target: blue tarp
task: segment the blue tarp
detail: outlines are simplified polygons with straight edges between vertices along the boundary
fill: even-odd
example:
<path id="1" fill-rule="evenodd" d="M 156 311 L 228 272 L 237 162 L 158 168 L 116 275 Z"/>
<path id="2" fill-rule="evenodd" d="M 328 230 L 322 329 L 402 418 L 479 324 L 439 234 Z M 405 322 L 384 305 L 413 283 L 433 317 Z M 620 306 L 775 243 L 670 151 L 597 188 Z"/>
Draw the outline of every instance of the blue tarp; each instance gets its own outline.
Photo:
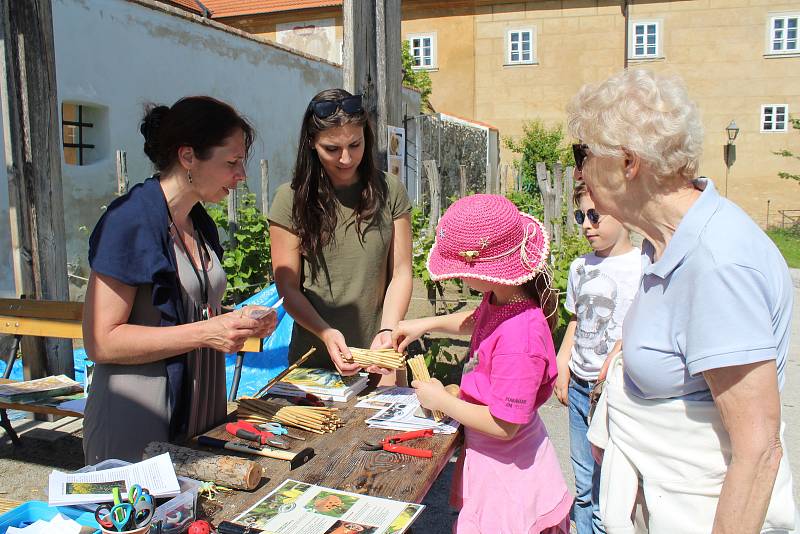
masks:
<path id="1" fill-rule="evenodd" d="M 281 305 L 278 309 L 278 325 L 274 333 L 263 342 L 263 351 L 255 353 L 251 352 L 245 353 L 244 363 L 237 397 L 252 395 L 288 366 L 288 350 L 294 322 Z M 273 284 L 244 301 L 238 306 L 254 305 L 273 306 L 279 299 L 276 286 Z M 228 354 L 226 358 L 226 377 L 228 392 L 230 391 L 236 359 L 236 354 Z"/>
<path id="2" fill-rule="evenodd" d="M 278 312 L 278 325 L 272 336 L 265 340 L 263 351 L 255 353 L 250 352 L 246 353 L 237 396 L 249 395 L 257 392 L 261 387 L 287 367 L 288 363 L 288 351 L 293 325 L 293 320 L 280 305 Z M 257 305 L 272 306 L 280 299 L 274 284 L 244 301 L 240 306 L 249 305 Z M 76 381 L 83 383 L 85 379 L 86 355 L 84 349 L 75 349 L 74 354 L 75 376 Z M 230 391 L 236 359 L 236 354 L 227 354 L 226 359 L 226 379 L 228 392 Z M 12 370 L 11 378 L 15 380 L 23 380 L 22 362 L 18 359 Z M 1 355 L 0 368 L 0 375 L 5 369 L 7 355 Z"/>

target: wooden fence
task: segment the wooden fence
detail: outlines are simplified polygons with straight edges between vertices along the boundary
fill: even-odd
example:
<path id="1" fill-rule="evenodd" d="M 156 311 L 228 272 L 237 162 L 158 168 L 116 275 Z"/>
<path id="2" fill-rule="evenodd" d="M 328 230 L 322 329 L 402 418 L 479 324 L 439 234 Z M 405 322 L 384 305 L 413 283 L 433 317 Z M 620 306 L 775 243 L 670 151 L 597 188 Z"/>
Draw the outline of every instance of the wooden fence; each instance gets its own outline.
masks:
<path id="1" fill-rule="evenodd" d="M 579 227 L 571 215 L 572 197 L 574 186 L 574 167 L 563 168 L 559 162 L 555 164 L 552 172 L 548 170 L 544 161 L 536 164 L 536 180 L 541 195 L 544 213 L 544 224 L 556 247 L 561 246 L 562 236 L 578 233 Z M 434 232 L 443 211 L 447 208 L 443 204 L 441 196 L 441 181 L 436 160 L 428 160 L 423 163 L 428 188 L 427 205 L 422 207 L 428 214 L 428 232 Z M 504 195 L 511 191 L 522 191 L 522 177 L 520 172 L 510 164 L 500 164 L 496 170 L 494 177 L 487 180 L 486 193 Z M 466 190 L 467 178 L 465 165 L 460 165 L 460 184 L 459 199 L 470 193 Z"/>

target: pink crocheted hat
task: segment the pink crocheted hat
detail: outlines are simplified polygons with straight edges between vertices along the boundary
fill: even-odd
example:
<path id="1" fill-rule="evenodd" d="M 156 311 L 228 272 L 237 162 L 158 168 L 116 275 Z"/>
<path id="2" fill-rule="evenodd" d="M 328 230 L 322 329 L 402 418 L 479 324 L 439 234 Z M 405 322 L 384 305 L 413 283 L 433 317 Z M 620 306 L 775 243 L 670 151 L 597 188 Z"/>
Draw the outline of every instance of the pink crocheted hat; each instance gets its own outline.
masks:
<path id="1" fill-rule="evenodd" d="M 427 266 L 434 281 L 456 278 L 473 278 L 506 285 L 520 285 L 532 279 L 545 268 L 549 252 L 549 237 L 541 222 L 532 216 L 519 211 L 513 203 L 505 197 L 497 195 L 477 194 L 460 199 L 450 206 L 439 222 L 436 232 L 435 242 L 428 257 Z"/>

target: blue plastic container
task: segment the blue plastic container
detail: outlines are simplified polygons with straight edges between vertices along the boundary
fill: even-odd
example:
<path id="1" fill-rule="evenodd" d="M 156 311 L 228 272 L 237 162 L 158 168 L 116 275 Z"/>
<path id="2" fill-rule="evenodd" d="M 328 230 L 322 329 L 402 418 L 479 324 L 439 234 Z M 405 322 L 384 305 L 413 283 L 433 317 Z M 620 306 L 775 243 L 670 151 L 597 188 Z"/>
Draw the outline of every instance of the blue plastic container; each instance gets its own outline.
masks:
<path id="1" fill-rule="evenodd" d="M 0 534 L 5 534 L 9 527 L 14 527 L 21 528 L 40 519 L 47 521 L 53 518 L 59 513 L 63 516 L 75 521 L 80 525 L 92 527 L 98 530 L 99 526 L 94 517 L 93 513 L 74 508 L 69 506 L 51 507 L 47 503 L 39 501 L 29 501 L 9 511 L 4 514 L 0 515 Z"/>

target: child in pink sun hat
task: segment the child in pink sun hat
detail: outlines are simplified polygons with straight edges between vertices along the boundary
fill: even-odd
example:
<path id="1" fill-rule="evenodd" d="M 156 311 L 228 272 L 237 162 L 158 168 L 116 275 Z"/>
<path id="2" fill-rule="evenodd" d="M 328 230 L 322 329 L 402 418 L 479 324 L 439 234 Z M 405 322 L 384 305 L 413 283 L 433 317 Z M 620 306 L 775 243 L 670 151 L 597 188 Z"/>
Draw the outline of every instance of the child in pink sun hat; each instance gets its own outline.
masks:
<path id="1" fill-rule="evenodd" d="M 468 360 L 465 364 L 458 398 L 449 395 L 438 380 L 412 382 L 422 406 L 445 413 L 465 426 L 465 442 L 453 481 L 451 503 L 461 510 L 453 530 L 459 534 L 568 534 L 571 499 L 552 445 L 537 410 L 550 397 L 558 372 L 550 327 L 556 321 L 557 293 L 550 287 L 547 266 L 550 240 L 540 221 L 519 211 L 506 197 L 493 195 L 474 195 L 456 201 L 441 218 L 427 264 L 433 280 L 460 278 L 470 287 L 484 295 L 476 310 L 400 322 L 392 336 L 398 351 L 427 332 L 472 335 Z"/>

